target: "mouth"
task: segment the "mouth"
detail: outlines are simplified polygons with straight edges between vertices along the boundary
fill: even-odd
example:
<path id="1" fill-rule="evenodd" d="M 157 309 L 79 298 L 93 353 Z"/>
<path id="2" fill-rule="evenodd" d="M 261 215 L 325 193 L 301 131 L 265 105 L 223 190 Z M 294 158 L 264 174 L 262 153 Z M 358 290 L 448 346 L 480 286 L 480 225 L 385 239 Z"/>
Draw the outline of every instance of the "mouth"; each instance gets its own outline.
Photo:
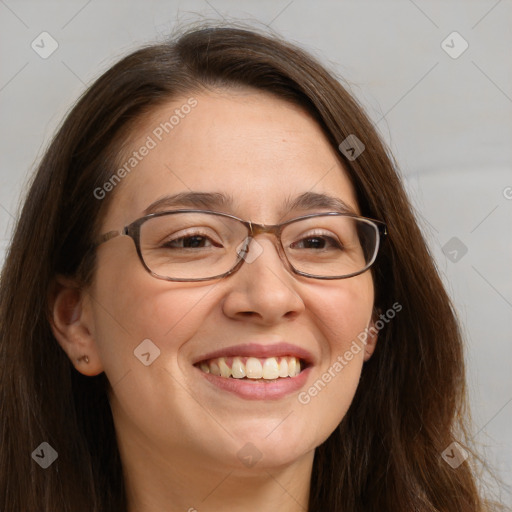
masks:
<path id="1" fill-rule="evenodd" d="M 262 358 L 253 356 L 248 357 L 244 356 L 224 357 L 219 357 L 201 361 L 195 365 L 198 368 L 204 373 L 223 378 L 256 381 L 262 381 L 273 382 L 277 380 L 293 378 L 299 375 L 308 365 L 306 361 L 290 354 L 289 356 L 275 356 Z"/>
<path id="2" fill-rule="evenodd" d="M 192 364 L 210 386 L 214 389 L 228 392 L 244 399 L 255 400 L 276 400 L 284 398 L 296 392 L 305 385 L 315 361 L 311 353 L 300 347 L 288 343 L 284 343 L 274 338 L 278 342 L 273 344 L 250 343 L 228 347 L 209 353 L 197 358 Z"/>

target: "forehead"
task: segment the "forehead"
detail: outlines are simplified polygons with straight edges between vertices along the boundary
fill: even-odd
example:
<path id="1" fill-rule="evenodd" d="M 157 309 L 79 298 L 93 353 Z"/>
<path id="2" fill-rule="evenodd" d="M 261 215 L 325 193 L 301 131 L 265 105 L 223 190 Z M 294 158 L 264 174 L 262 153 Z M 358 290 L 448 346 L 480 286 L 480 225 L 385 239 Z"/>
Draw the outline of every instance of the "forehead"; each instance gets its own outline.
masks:
<path id="1" fill-rule="evenodd" d="M 165 196 L 195 192 L 217 193 L 229 197 L 232 201 L 223 205 L 223 210 L 262 223 L 275 223 L 284 206 L 294 204 L 296 198 L 307 193 L 335 197 L 345 202 L 355 213 L 359 212 L 353 188 L 339 157 L 328 141 L 318 124 L 301 108 L 266 93 L 246 89 L 208 92 L 178 98 L 160 107 L 138 125 L 127 148 L 121 157 L 120 165 L 129 170 L 117 187 L 108 215 L 109 223 L 127 223 L 143 215 L 148 206 Z M 309 205 L 314 209 L 314 201 Z"/>

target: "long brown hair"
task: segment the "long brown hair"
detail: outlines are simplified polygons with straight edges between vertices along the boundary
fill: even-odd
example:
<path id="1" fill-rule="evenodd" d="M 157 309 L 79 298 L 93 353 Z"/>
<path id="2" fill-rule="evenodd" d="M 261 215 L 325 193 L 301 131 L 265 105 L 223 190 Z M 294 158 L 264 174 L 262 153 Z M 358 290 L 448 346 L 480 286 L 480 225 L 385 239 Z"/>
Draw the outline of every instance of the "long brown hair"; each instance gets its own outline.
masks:
<path id="1" fill-rule="evenodd" d="M 385 312 L 397 301 L 404 310 L 381 331 L 374 356 L 365 364 L 355 398 L 342 422 L 325 442 L 316 449 L 311 484 L 309 511 L 418 511 L 475 512 L 485 510 L 476 485 L 470 458 L 455 470 L 440 455 L 456 438 L 463 447 L 467 445 L 465 380 L 461 336 L 454 311 L 414 217 L 392 159 L 360 106 L 328 71 L 305 52 L 275 37 L 233 27 L 202 27 L 163 44 L 150 45 L 127 56 L 100 77 L 77 102 L 54 137 L 32 181 L 3 268 L 0 291 L 0 510 L 15 512 L 91 512 L 127 510 L 124 482 L 107 392 L 109 384 L 104 374 L 88 378 L 76 371 L 53 336 L 48 320 L 50 287 L 56 275 L 79 277 L 87 284 L 94 274 L 94 252 L 89 249 L 114 191 L 100 202 L 92 192 L 106 182 L 118 167 L 121 148 L 142 117 L 174 97 L 216 87 L 251 86 L 300 105 L 314 116 L 335 149 L 348 135 L 354 135 L 365 144 L 365 150 L 356 160 L 339 155 L 355 187 L 362 214 L 386 222 L 390 234 L 374 267 L 376 306 Z M 30 455 L 43 442 L 48 442 L 58 453 L 58 459 L 48 469 L 39 468 Z"/>

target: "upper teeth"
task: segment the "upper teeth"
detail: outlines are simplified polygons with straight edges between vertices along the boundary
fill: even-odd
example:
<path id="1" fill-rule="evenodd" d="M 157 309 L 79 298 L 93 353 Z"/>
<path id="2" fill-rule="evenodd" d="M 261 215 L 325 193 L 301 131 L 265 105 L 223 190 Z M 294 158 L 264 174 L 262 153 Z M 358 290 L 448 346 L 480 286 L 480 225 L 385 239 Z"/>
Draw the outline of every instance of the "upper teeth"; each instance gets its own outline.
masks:
<path id="1" fill-rule="evenodd" d="M 203 372 L 227 378 L 231 377 L 239 379 L 243 378 L 272 380 L 281 377 L 293 377 L 297 375 L 301 372 L 301 363 L 299 359 L 293 356 L 280 357 L 261 358 L 251 357 L 237 357 L 227 358 L 221 357 L 202 362 L 199 367 Z"/>

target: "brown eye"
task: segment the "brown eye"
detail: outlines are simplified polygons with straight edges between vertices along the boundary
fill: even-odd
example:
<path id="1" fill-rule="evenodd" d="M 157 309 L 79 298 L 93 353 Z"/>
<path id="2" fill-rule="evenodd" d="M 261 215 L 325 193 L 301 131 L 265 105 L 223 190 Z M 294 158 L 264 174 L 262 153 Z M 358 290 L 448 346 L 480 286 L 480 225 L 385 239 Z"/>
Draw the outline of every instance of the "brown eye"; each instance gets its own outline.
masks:
<path id="1" fill-rule="evenodd" d="M 289 248 L 296 249 L 311 249 L 322 250 L 332 248 L 338 249 L 342 249 L 342 245 L 335 238 L 328 236 L 320 236 L 314 235 L 312 236 L 305 237 L 298 241 L 291 244 Z"/>
<path id="2" fill-rule="evenodd" d="M 169 241 L 163 244 L 163 247 L 170 248 L 201 248 L 214 246 L 221 247 L 221 245 L 214 242 L 209 238 L 201 235 L 192 235 L 178 238 Z"/>

